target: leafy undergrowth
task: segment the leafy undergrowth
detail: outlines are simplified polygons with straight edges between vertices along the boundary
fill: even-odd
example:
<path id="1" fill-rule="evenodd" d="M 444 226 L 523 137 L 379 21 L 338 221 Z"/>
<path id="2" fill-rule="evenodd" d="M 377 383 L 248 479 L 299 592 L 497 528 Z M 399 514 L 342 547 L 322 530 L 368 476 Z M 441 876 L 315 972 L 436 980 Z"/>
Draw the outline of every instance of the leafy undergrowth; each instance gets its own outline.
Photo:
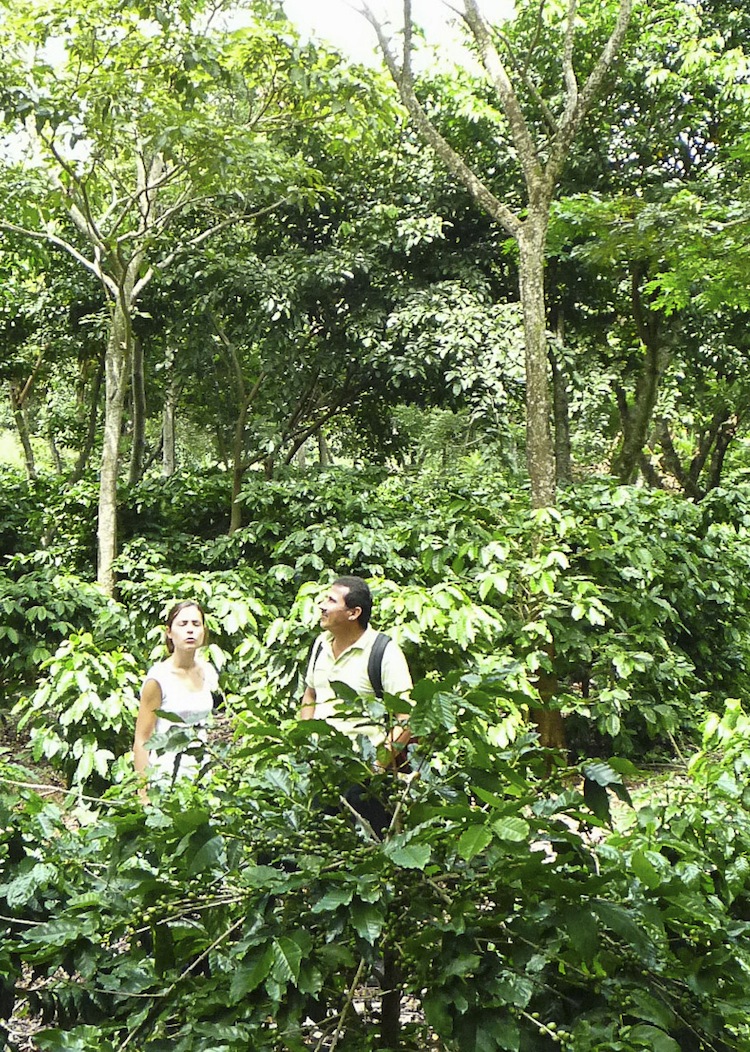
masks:
<path id="1" fill-rule="evenodd" d="M 571 1048 L 579 1052 L 725 1052 L 749 1048 L 750 825 L 746 813 L 747 721 L 737 705 L 707 728 L 706 749 L 683 770 L 635 782 L 633 811 L 617 763 L 589 762 L 573 772 L 528 736 L 501 743 L 486 718 L 495 703 L 473 682 L 418 690 L 411 724 L 420 736 L 417 778 L 372 777 L 369 761 L 325 724 L 270 723 L 244 727 L 241 739 L 215 744 L 211 780 L 156 794 L 145 811 L 127 780 L 88 802 L 78 792 L 52 799 L 25 784 L 15 765 L 3 765 L 2 912 L 8 925 L 0 969 L 8 1048 L 89 1052 L 259 1052 L 438 1048 L 450 1052 Z M 393 821 L 380 838 L 344 807 L 340 788 L 364 779 L 388 797 Z M 400 1000 L 383 998 L 375 1011 L 373 975 L 400 989 Z M 39 1027 L 33 1035 L 21 1029 L 24 1019 Z"/>

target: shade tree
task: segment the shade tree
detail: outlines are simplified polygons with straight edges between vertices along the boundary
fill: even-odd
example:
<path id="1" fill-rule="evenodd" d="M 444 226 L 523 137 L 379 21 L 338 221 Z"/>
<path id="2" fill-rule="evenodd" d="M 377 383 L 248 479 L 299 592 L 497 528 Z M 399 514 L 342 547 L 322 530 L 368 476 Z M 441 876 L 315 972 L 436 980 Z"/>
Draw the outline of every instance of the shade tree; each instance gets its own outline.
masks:
<path id="1" fill-rule="evenodd" d="M 326 183 L 316 203 L 297 209 L 282 208 L 218 235 L 199 260 L 184 259 L 152 287 L 145 308 L 154 319 L 168 320 L 169 339 L 183 345 L 171 368 L 180 386 L 182 419 L 215 438 L 217 456 L 234 474 L 234 529 L 240 521 L 239 491 L 247 468 L 260 467 L 268 474 L 321 434 L 349 457 L 378 456 L 395 449 L 391 412 L 396 404 L 471 406 L 479 421 L 483 413 L 492 417 L 491 426 L 506 430 L 507 394 L 492 363 L 502 360 L 510 388 L 518 387 L 517 367 L 512 364 L 519 326 L 492 303 L 498 283 L 490 262 L 486 225 L 453 218 L 454 208 L 465 210 L 466 202 L 447 194 L 442 169 L 425 162 L 416 148 L 406 156 L 385 123 L 373 140 L 348 148 L 345 158 L 333 158 L 324 129 L 317 125 L 303 146 Z M 469 247 L 476 252 L 476 260 L 466 259 Z M 421 326 L 433 334 L 418 338 Z"/>
<path id="2" fill-rule="evenodd" d="M 569 199 L 561 203 L 554 225 L 568 241 L 558 303 L 567 323 L 568 339 L 598 376 L 597 393 L 600 431 L 610 437 L 609 468 L 625 482 L 641 475 L 658 486 L 668 476 L 693 498 L 720 483 L 722 463 L 732 442 L 739 435 L 746 412 L 744 359 L 746 342 L 741 286 L 726 287 L 720 307 L 716 282 L 707 265 L 699 276 L 695 258 L 713 250 L 705 233 L 711 223 L 696 192 L 681 191 L 662 204 L 620 195 L 612 199 Z M 591 430 L 590 399 L 579 380 L 578 402 Z M 685 458 L 676 451 L 686 441 L 695 451 Z"/>
<path id="3" fill-rule="evenodd" d="M 135 5 L 112 5 L 104 1 L 75 9 L 66 4 L 5 16 L 2 26 L 5 67 L 1 84 L 6 125 L 15 132 L 26 155 L 4 170 L 6 217 L 3 228 L 60 248 L 96 277 L 107 299 L 108 321 L 105 362 L 105 406 L 98 517 L 98 580 L 107 592 L 114 588 L 113 563 L 116 551 L 117 486 L 123 414 L 133 358 L 133 318 L 141 295 L 159 269 L 166 269 L 181 255 L 195 251 L 221 226 L 246 218 L 272 201 L 307 191 L 310 180 L 306 164 L 272 143 L 268 132 L 288 104 L 289 67 L 299 64 L 296 51 L 269 23 L 216 33 L 202 4 L 142 11 Z M 204 224 L 182 241 L 173 240 L 174 219 L 200 200 Z M 22 188 L 30 168 L 38 175 L 38 192 L 29 198 Z"/>
<path id="4" fill-rule="evenodd" d="M 518 59 L 504 29 L 489 23 L 474 0 L 465 1 L 460 14 L 484 75 L 477 76 L 474 89 L 477 110 L 490 115 L 499 131 L 498 164 L 514 163 L 523 187 L 520 205 L 510 205 L 495 194 L 490 173 L 472 165 L 472 159 L 461 153 L 432 117 L 421 95 L 413 61 L 414 27 L 410 0 L 403 6 L 403 47 L 400 54 L 367 4 L 364 9 L 377 34 L 385 61 L 410 115 L 423 138 L 455 177 L 517 244 L 519 256 L 519 288 L 525 328 L 527 437 L 527 462 L 535 507 L 554 504 L 556 477 L 550 422 L 551 399 L 548 372 L 548 348 L 544 277 L 544 263 L 550 208 L 574 141 L 589 110 L 600 96 L 627 31 L 632 4 L 624 0 L 602 13 L 571 2 L 566 9 L 544 9 L 538 23 L 532 5 L 519 7 L 514 23 L 515 41 L 523 50 Z M 546 80 L 537 76 L 537 49 L 547 56 L 547 69 L 554 65 L 554 76 Z M 593 21 L 596 28 L 589 38 L 589 47 L 581 47 L 582 26 L 589 32 Z"/>
<path id="5" fill-rule="evenodd" d="M 575 402 L 586 401 L 580 361 L 589 361 L 600 378 L 598 427 L 609 444 L 601 458 L 623 480 L 643 475 L 653 484 L 662 484 L 667 476 L 694 497 L 717 483 L 724 458 L 744 415 L 740 360 L 743 356 L 742 317 L 747 305 L 747 269 L 743 233 L 747 212 L 742 143 L 746 140 L 747 61 L 735 32 L 738 15 L 717 5 L 689 6 L 680 17 L 679 5 L 639 10 L 639 41 L 623 71 L 614 113 L 618 132 L 611 138 L 608 120 L 589 123 L 567 175 L 574 177 L 563 189 L 576 190 L 558 203 L 550 245 L 554 290 L 551 299 L 553 325 L 565 332 Z M 582 192 L 578 175 L 590 180 L 590 190 Z M 685 441 L 696 453 L 678 452 Z M 599 158 L 596 176 L 591 158 Z"/>
<path id="6" fill-rule="evenodd" d="M 76 480 L 84 470 L 95 441 L 98 399 L 89 397 L 90 389 L 97 390 L 101 377 L 101 297 L 92 279 L 63 257 L 44 247 L 13 235 L 6 238 L 0 252 L 1 283 L 0 334 L 4 386 L 28 475 L 35 476 L 40 453 L 44 466 Z"/>

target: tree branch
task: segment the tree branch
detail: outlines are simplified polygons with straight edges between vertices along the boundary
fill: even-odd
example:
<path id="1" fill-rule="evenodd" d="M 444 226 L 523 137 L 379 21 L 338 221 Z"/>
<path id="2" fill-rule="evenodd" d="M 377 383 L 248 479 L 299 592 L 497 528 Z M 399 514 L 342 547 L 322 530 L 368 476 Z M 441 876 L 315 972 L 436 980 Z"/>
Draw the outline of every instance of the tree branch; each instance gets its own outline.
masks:
<path id="1" fill-rule="evenodd" d="M 544 173 L 539 156 L 517 97 L 502 61 L 493 43 L 489 27 L 479 9 L 476 0 L 464 0 L 466 13 L 465 18 L 478 47 L 482 63 L 499 98 L 504 112 L 508 120 L 512 136 L 518 152 L 524 177 L 530 194 L 533 184 L 543 181 Z"/>
<path id="2" fill-rule="evenodd" d="M 176 258 L 185 252 L 196 247 L 215 234 L 228 227 L 239 222 L 246 222 L 268 214 L 285 202 L 289 198 L 283 197 L 262 208 L 248 214 L 234 214 L 225 218 L 211 227 L 203 231 L 176 248 L 154 265 L 148 279 L 142 279 L 138 286 L 139 291 L 146 282 L 153 276 L 153 272 L 164 269 L 173 263 Z"/>
<path id="3" fill-rule="evenodd" d="M 633 0 L 620 0 L 616 23 L 593 69 L 579 93 L 577 84 L 569 83 L 566 75 L 566 103 L 548 164 L 549 171 L 556 179 L 583 120 L 599 90 L 618 52 L 626 34 L 630 21 Z M 566 61 L 572 61 L 572 40 L 574 29 L 571 19 L 575 14 L 576 0 L 569 0 L 568 22 L 566 31 Z M 567 53 L 570 46 L 570 56 Z"/>
<path id="4" fill-rule="evenodd" d="M 399 67 L 394 52 L 381 24 L 368 5 L 364 4 L 360 11 L 375 30 L 386 65 L 399 91 L 403 103 L 421 134 L 446 166 L 467 189 L 475 199 L 495 220 L 499 222 L 510 236 L 517 238 L 522 228 L 522 222 L 504 203 L 499 200 L 438 131 L 433 124 L 416 96 L 413 79 L 410 68 Z M 409 0 L 405 0 L 405 10 L 409 10 Z M 405 52 L 405 62 L 408 56 Z"/>
<path id="5" fill-rule="evenodd" d="M 105 287 L 112 297 L 117 296 L 117 285 L 101 268 L 96 261 L 91 261 L 67 241 L 50 231 L 35 231 L 4 220 L 0 220 L 0 229 L 19 234 L 26 237 L 52 244 L 68 253 L 97 278 Z"/>

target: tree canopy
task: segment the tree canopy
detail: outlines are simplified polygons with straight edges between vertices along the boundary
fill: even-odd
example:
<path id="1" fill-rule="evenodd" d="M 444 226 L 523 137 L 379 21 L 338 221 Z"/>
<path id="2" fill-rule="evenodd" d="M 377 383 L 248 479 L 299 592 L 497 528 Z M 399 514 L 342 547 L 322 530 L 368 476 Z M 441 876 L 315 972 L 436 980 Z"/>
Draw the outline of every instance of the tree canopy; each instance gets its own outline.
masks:
<path id="1" fill-rule="evenodd" d="M 0 405 L 0 908 L 7 930 L 0 952 L 0 1033 L 8 1047 L 91 1052 L 295 1052 L 439 1047 L 447 1052 L 683 1052 L 750 1048 L 747 828 L 750 511 L 748 488 L 748 11 L 726 0 L 522 0 L 501 20 L 476 0 L 455 7 L 466 51 L 427 63 L 409 0 L 393 34 L 366 8 L 361 25 L 381 47 L 382 68 L 361 67 L 329 45 L 302 40 L 278 2 L 36 1 L 0 7 L 0 378 L 5 397 Z M 401 644 L 414 674 L 408 775 L 391 779 L 382 751 L 297 715 L 321 586 L 352 572 L 371 582 L 378 624 Z M 173 600 L 188 597 L 203 602 L 222 689 L 207 742 L 186 724 L 171 728 L 202 772 L 143 799 L 131 749 L 144 671 L 162 655 L 163 621 Z M 393 820 L 381 837 L 344 807 L 343 783 L 387 794 Z M 404 699 L 356 698 L 342 688 L 340 704 L 392 732 Z"/>

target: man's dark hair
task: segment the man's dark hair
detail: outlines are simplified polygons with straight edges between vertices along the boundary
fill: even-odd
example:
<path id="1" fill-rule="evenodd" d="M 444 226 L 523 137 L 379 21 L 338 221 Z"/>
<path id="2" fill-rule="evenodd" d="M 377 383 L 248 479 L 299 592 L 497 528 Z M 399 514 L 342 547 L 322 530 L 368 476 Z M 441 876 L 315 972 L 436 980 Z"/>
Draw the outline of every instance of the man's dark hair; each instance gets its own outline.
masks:
<path id="1" fill-rule="evenodd" d="M 362 578 L 355 576 L 343 576 L 333 581 L 333 586 L 348 589 L 343 598 L 347 608 L 352 609 L 358 607 L 362 609 L 357 621 L 364 630 L 368 627 L 372 609 L 372 596 L 368 585 Z"/>

